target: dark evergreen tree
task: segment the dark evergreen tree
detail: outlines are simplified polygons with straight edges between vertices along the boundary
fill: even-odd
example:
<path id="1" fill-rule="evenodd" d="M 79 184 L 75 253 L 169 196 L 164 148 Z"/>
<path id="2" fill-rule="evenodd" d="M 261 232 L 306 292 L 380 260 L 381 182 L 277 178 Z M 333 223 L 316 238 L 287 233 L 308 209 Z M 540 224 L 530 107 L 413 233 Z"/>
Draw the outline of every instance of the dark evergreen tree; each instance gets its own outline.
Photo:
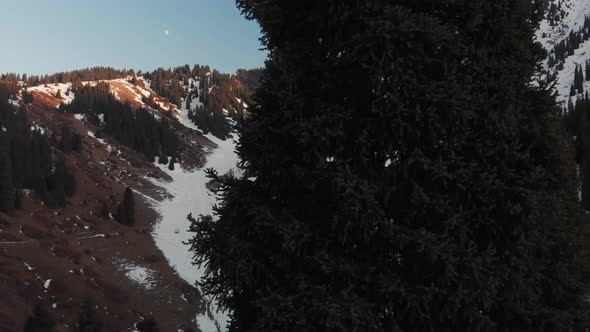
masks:
<path id="1" fill-rule="evenodd" d="M 60 148 L 63 152 L 67 153 L 71 152 L 73 148 L 72 135 L 70 128 L 68 126 L 64 126 L 62 129 L 61 139 L 59 144 Z"/>
<path id="2" fill-rule="evenodd" d="M 14 191 L 12 169 L 12 162 L 10 154 L 8 153 L 8 149 L 6 139 L 4 139 L 2 133 L 0 133 L 0 211 L 5 212 L 14 209 Z"/>
<path id="3" fill-rule="evenodd" d="M 170 158 L 170 161 L 168 167 L 168 168 L 170 171 L 174 171 L 175 167 L 176 159 L 177 158 L 174 157 Z"/>
<path id="4" fill-rule="evenodd" d="M 158 332 L 159 330 L 158 325 L 154 318 L 148 318 L 137 323 L 136 326 L 137 330 L 141 332 Z"/>
<path id="5" fill-rule="evenodd" d="M 106 220 L 110 219 L 110 213 L 109 208 L 106 202 L 103 202 L 101 209 L 98 215 L 103 219 Z"/>
<path id="6" fill-rule="evenodd" d="M 574 84 L 572 84 L 570 88 L 570 91 L 569 96 L 572 97 L 576 95 L 576 89 Z"/>
<path id="7" fill-rule="evenodd" d="M 14 197 L 14 208 L 16 209 L 20 209 L 22 206 L 22 202 L 21 193 L 19 190 L 15 190 Z"/>
<path id="8" fill-rule="evenodd" d="M 587 92 L 583 98 L 581 96 L 576 99 L 575 106 L 571 101 L 568 110 L 565 114 L 564 119 L 565 125 L 576 147 L 576 160 L 579 166 L 579 176 L 581 181 L 580 186 L 582 206 L 585 210 L 590 210 L 590 100 Z"/>
<path id="9" fill-rule="evenodd" d="M 583 84 L 584 80 L 584 76 L 581 65 L 577 66 L 576 67 L 575 81 L 576 89 L 578 94 L 583 94 L 584 92 Z"/>
<path id="10" fill-rule="evenodd" d="M 127 187 L 125 191 L 122 203 L 119 205 L 115 219 L 120 223 L 127 226 L 132 226 L 135 221 L 135 210 L 133 192 L 131 188 Z"/>
<path id="11" fill-rule="evenodd" d="M 97 319 L 95 310 L 89 302 L 85 302 L 81 305 L 78 320 L 73 325 L 73 332 L 98 332 L 102 331 L 102 323 Z"/>
<path id="12" fill-rule="evenodd" d="M 165 165 L 168 164 L 168 157 L 164 155 L 164 156 L 159 157 L 159 164 Z"/>
<path id="13" fill-rule="evenodd" d="M 588 327 L 588 290 L 583 281 L 589 265 L 583 254 L 586 230 L 577 208 L 574 163 L 548 83 L 528 84 L 545 53 L 532 39 L 542 11 L 527 0 L 473 1 L 469 2 L 377 1 L 367 2 L 319 1 L 237 0 L 245 15 L 260 22 L 271 58 L 249 115 L 241 126 L 238 150 L 245 177 L 220 177 L 211 169 L 208 174 L 221 185 L 222 201 L 216 210 L 219 220 L 208 217 L 192 220 L 191 230 L 196 233 L 191 243 L 198 264 L 205 264 L 207 272 L 201 289 L 232 311 L 229 331 L 586 331 Z M 566 51 L 574 53 L 569 41 Z"/>
<path id="14" fill-rule="evenodd" d="M 47 197 L 51 197 L 46 202 L 49 207 L 64 207 L 66 202 L 66 197 L 71 197 L 75 193 L 76 187 L 75 177 L 71 174 L 66 165 L 64 158 L 62 157 L 57 159 L 52 176 L 48 176 L 47 185 L 47 190 L 51 194 Z"/>
<path id="15" fill-rule="evenodd" d="M 22 98 L 24 103 L 26 104 L 30 104 L 32 103 L 34 99 L 32 93 L 30 92 L 25 88 L 22 92 Z"/>
<path id="16" fill-rule="evenodd" d="M 57 330 L 55 328 L 56 324 L 55 322 L 45 307 L 45 306 L 39 303 L 35 305 L 31 316 L 27 320 L 24 327 L 24 332 L 53 332 Z"/>

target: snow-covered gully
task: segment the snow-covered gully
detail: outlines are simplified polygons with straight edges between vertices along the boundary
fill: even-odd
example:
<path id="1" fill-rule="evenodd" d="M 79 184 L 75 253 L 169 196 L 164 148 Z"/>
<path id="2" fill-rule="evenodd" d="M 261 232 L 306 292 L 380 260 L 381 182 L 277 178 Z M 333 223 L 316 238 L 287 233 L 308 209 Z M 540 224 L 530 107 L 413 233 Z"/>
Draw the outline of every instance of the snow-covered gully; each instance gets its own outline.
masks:
<path id="1" fill-rule="evenodd" d="M 152 235 L 157 245 L 172 266 L 184 280 L 193 285 L 203 276 L 203 271 L 192 264 L 192 256 L 187 245 L 183 244 L 192 236 L 188 231 L 190 224 L 187 217 L 190 212 L 194 216 L 211 214 L 217 197 L 205 187 L 209 179 L 205 175 L 205 168 L 215 168 L 221 175 L 236 167 L 237 157 L 234 150 L 235 144 L 232 139 L 222 141 L 211 135 L 207 135 L 208 139 L 214 142 L 218 147 L 211 150 L 204 167 L 188 172 L 178 167 L 172 172 L 166 166 L 156 164 L 174 179 L 169 182 L 160 182 L 156 180 L 157 184 L 165 189 L 173 197 L 153 205 L 161 217 L 154 229 Z M 204 332 L 218 332 L 223 331 L 227 320 L 227 315 L 223 313 L 218 313 L 214 304 L 210 304 L 210 309 L 214 316 L 211 320 L 207 314 L 199 315 L 197 321 L 200 329 Z M 185 120 L 182 115 L 180 121 L 186 126 L 195 129 Z"/>

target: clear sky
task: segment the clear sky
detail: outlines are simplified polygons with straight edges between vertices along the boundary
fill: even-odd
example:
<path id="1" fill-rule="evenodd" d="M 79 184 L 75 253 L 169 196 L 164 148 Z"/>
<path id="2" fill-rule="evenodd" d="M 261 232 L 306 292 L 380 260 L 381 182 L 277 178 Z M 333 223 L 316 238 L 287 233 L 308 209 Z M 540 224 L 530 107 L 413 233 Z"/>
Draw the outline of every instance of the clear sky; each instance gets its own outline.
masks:
<path id="1" fill-rule="evenodd" d="M 227 74 L 239 68 L 251 68 L 263 66 L 266 55 L 259 42 L 260 30 L 256 22 L 247 21 L 236 8 L 234 0 L 12 0 L 0 0 L 2 15 L 0 19 L 0 73 L 10 72 L 36 74 L 46 74 L 94 66 L 109 66 L 121 69 L 152 70 L 159 67 L 165 68 L 187 64 L 206 64 Z"/>

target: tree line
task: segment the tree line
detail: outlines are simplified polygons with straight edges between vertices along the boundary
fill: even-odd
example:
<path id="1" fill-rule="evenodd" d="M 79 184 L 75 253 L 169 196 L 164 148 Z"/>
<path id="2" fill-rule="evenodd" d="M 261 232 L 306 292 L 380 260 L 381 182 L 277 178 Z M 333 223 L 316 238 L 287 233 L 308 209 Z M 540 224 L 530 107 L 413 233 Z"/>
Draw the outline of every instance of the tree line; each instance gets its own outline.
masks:
<path id="1" fill-rule="evenodd" d="M 34 190 L 39 197 L 50 207 L 64 207 L 66 202 L 66 197 L 74 195 L 76 186 L 74 177 L 68 169 L 62 154 L 79 149 L 80 136 L 66 128 L 63 129 L 59 137 L 52 133 L 51 140 L 42 130 L 32 126 L 28 120 L 26 109 L 17 109 L 9 103 L 7 99 L 0 99 L 0 210 L 7 211 L 20 207 L 20 190 L 25 189 Z M 54 152 L 52 146 L 61 150 Z M 0 92 L 0 95 L 6 95 L 8 92 Z"/>
<path id="2" fill-rule="evenodd" d="M 257 86 L 263 70 L 259 69 L 237 71 L 236 75 L 224 74 L 216 70 L 211 70 L 209 66 L 194 65 L 191 69 L 189 65 L 172 68 L 167 70 L 160 68 L 150 73 L 145 73 L 144 77 L 150 81 L 150 87 L 158 94 L 168 99 L 180 109 L 184 99 L 189 118 L 198 128 L 206 134 L 210 133 L 219 138 L 223 139 L 227 138 L 233 127 L 231 121 L 239 122 L 245 115 L 245 108 L 242 103 L 238 102 L 237 98 L 248 104 L 252 103 L 250 95 Z M 200 102 L 198 106 L 191 108 L 191 102 L 197 98 Z M 158 106 L 153 101 L 145 100 L 148 105 Z"/>
<path id="3" fill-rule="evenodd" d="M 579 48 L 582 44 L 590 38 L 590 17 L 586 14 L 583 25 L 576 30 L 571 30 L 566 38 L 565 38 L 555 45 L 551 51 L 547 61 L 549 68 L 555 67 L 558 71 L 563 69 L 566 58 L 574 55 L 575 50 Z"/>
<path id="4" fill-rule="evenodd" d="M 128 77 L 129 76 L 135 76 L 135 71 L 124 69 L 120 70 L 109 67 L 92 67 L 83 69 L 56 73 L 49 75 L 32 75 L 13 73 L 8 73 L 0 75 L 0 81 L 7 81 L 22 82 L 29 87 L 44 84 L 66 83 L 69 82 L 80 84 L 84 81 L 88 81 L 109 80 Z"/>
<path id="5" fill-rule="evenodd" d="M 584 66 L 580 65 L 576 65 L 574 76 L 574 80 L 570 88 L 570 92 L 568 96 L 573 97 L 579 94 L 584 94 L 584 81 L 590 81 L 590 60 L 586 60 Z"/>
<path id="6" fill-rule="evenodd" d="M 548 21 L 550 26 L 553 27 L 559 24 L 565 17 L 565 12 L 562 0 L 543 0 L 543 6 L 545 17 Z"/>
<path id="7" fill-rule="evenodd" d="M 208 87 L 209 77 L 203 77 L 198 81 L 200 90 L 198 97 L 201 104 L 190 110 L 191 99 L 191 95 L 188 96 L 187 101 L 188 117 L 202 131 L 206 134 L 210 132 L 218 138 L 225 139 L 233 129 L 230 120 L 238 122 L 246 116 L 246 109 L 243 103 L 251 103 L 250 92 L 242 82 L 229 75 L 216 76 L 215 83 L 209 91 Z"/>
<path id="8" fill-rule="evenodd" d="M 580 197 L 582 206 L 585 210 L 590 211 L 590 99 L 587 91 L 584 95 L 580 96 L 576 99 L 575 103 L 570 99 L 567 107 L 564 111 L 564 122 L 574 146 L 575 150 L 576 161 L 578 165 L 578 175 L 580 179 L 579 188 Z"/>
<path id="9" fill-rule="evenodd" d="M 178 159 L 179 140 L 173 129 L 171 121 L 164 116 L 160 119 L 149 110 L 142 108 L 133 110 L 130 104 L 121 102 L 112 95 L 108 83 L 102 82 L 93 85 L 84 85 L 72 89 L 76 96 L 72 103 L 64 106 L 64 111 L 73 114 L 85 114 L 91 122 L 101 129 L 95 133 L 99 138 L 103 135 L 108 135 L 121 144 L 131 148 L 145 155 L 147 159 L 153 162 L 157 156 L 163 157 L 168 156 Z"/>

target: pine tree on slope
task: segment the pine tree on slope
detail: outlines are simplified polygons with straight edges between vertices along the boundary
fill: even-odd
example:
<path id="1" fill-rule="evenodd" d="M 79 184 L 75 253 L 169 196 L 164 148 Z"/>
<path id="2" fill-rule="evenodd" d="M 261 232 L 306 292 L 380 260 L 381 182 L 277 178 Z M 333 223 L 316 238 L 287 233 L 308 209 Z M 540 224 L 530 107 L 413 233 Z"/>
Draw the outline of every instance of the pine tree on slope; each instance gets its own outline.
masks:
<path id="1" fill-rule="evenodd" d="M 26 322 L 24 328 L 24 332 L 51 332 L 56 331 L 55 329 L 56 323 L 50 315 L 46 308 L 41 304 L 36 304 L 31 315 Z"/>
<path id="2" fill-rule="evenodd" d="M 73 325 L 73 332 L 98 332 L 102 331 L 102 324 L 96 316 L 96 312 L 90 302 L 85 302 L 80 306 L 80 310 L 78 320 Z"/>
<path id="3" fill-rule="evenodd" d="M 247 177 L 223 179 L 218 222 L 205 217 L 191 223 L 196 236 L 191 242 L 197 263 L 207 262 L 207 274 L 202 289 L 232 311 L 229 331 L 586 331 L 588 315 L 587 288 L 581 282 L 589 264 L 580 253 L 585 233 L 577 208 L 573 157 L 557 116 L 558 109 L 545 84 L 534 87 L 528 84 L 543 53 L 532 40 L 540 13 L 526 0 L 451 2 L 387 1 L 360 2 L 320 1 L 238 0 L 247 16 L 260 22 L 270 55 L 263 84 L 254 97 L 257 103 L 242 126 L 238 151 Z"/>
<path id="4" fill-rule="evenodd" d="M 5 212 L 14 209 L 14 187 L 13 183 L 12 162 L 10 154 L 8 151 L 9 147 L 6 145 L 8 144 L 5 137 L 0 132 L 0 211 Z"/>
<path id="5" fill-rule="evenodd" d="M 134 203 L 133 192 L 131 188 L 127 187 L 124 193 L 123 201 L 119 206 L 115 218 L 118 222 L 124 225 L 131 226 L 135 223 L 135 208 Z"/>
<path id="6" fill-rule="evenodd" d="M 137 323 L 137 330 L 141 332 L 158 332 L 159 330 L 158 324 L 154 318 L 148 318 L 146 319 L 141 321 Z"/>

